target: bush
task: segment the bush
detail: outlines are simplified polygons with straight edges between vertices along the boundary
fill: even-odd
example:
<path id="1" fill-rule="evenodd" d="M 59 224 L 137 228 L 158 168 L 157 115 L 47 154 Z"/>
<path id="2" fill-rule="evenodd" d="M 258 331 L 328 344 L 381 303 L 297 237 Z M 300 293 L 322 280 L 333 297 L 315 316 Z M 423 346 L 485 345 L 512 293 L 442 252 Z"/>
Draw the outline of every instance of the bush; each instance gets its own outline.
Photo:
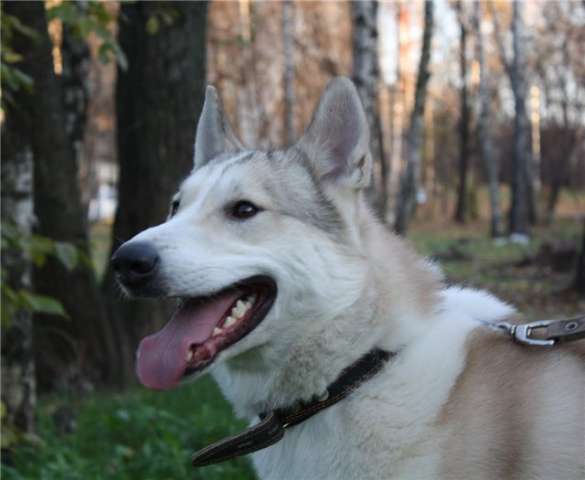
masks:
<path id="1" fill-rule="evenodd" d="M 143 480 L 156 479 L 227 479 L 245 480 L 255 478 L 246 458 L 194 470 L 190 463 L 191 453 L 214 441 L 240 431 L 246 425 L 235 420 L 228 405 L 211 379 L 205 378 L 192 386 L 169 392 L 156 392 L 137 390 L 124 394 L 99 394 L 78 402 L 56 397 L 43 403 L 39 413 L 39 436 L 43 441 L 18 448 L 10 456 L 10 466 L 2 465 L 2 477 L 6 480 L 37 479 L 44 480 L 85 480 L 110 478 Z M 72 405 L 77 412 L 75 431 L 68 434 L 59 433 L 54 420 L 54 413 L 65 404 Z"/>

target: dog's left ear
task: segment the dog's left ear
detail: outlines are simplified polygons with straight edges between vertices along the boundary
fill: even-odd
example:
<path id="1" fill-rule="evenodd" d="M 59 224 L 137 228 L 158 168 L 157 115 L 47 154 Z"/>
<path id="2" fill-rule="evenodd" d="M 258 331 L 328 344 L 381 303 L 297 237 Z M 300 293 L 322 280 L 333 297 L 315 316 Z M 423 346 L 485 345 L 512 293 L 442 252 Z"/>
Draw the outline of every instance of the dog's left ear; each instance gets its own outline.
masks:
<path id="1" fill-rule="evenodd" d="M 195 168 L 199 168 L 207 163 L 212 159 L 223 153 L 243 150 L 244 148 L 233 132 L 231 127 L 225 117 L 220 99 L 216 90 L 212 85 L 206 88 L 205 100 L 201 114 L 198 122 L 195 143 L 195 153 L 194 158 Z"/>
<path id="2" fill-rule="evenodd" d="M 309 127 L 298 142 L 297 147 L 303 150 L 311 161 L 319 177 L 325 181 L 333 181 L 351 188 L 359 189 L 368 185 L 371 177 L 372 163 L 369 148 L 369 130 L 364 110 L 355 86 L 349 79 L 342 77 L 337 77 L 330 82 L 322 95 Z"/>

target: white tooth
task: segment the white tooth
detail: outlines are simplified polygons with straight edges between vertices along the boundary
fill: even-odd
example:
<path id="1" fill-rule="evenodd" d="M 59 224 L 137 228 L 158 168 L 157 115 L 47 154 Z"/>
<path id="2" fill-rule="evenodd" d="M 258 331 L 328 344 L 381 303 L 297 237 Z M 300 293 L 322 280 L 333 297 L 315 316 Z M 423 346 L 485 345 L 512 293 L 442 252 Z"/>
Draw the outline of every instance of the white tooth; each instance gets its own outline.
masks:
<path id="1" fill-rule="evenodd" d="M 193 351 L 191 350 L 189 350 L 186 356 L 186 361 L 188 362 L 192 360 L 193 356 Z"/>
<path id="2" fill-rule="evenodd" d="M 239 299 L 236 305 L 236 306 L 232 311 L 232 313 L 234 313 L 236 317 L 241 317 L 247 310 L 247 308 L 245 304 L 240 300 Z"/>
<path id="3" fill-rule="evenodd" d="M 219 334 L 223 333 L 223 330 L 221 328 L 215 327 L 213 331 L 213 336 L 219 335 Z"/>
<path id="4" fill-rule="evenodd" d="M 224 327 L 229 327 L 235 324 L 236 323 L 236 319 L 235 319 L 231 316 L 230 316 L 225 320 Z"/>

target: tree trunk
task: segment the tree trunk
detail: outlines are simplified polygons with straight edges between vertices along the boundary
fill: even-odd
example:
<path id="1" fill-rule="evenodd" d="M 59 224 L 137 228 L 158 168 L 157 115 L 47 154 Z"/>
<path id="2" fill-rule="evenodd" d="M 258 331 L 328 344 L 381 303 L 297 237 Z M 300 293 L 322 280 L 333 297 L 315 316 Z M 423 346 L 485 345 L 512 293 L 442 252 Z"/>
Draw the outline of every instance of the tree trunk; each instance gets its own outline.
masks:
<path id="1" fill-rule="evenodd" d="M 574 285 L 574 289 L 579 293 L 585 296 L 585 222 L 583 222 L 583 230 L 581 238 L 581 248 L 580 253 L 577 260 L 576 271 Z"/>
<path id="2" fill-rule="evenodd" d="M 529 166 L 531 158 L 530 126 L 528 120 L 526 102 L 527 97 L 526 62 L 523 11 L 524 6 L 521 2 L 513 2 L 512 34 L 513 38 L 513 59 L 510 71 L 510 80 L 514 97 L 515 112 L 514 127 L 514 138 L 512 193 L 512 201 L 509 218 L 509 234 L 529 235 L 529 231 L 531 203 L 530 198 L 532 190 L 529 184 Z"/>
<path id="3" fill-rule="evenodd" d="M 20 67 L 34 82 L 32 94 L 22 96 L 19 106 L 27 117 L 26 132 L 32 147 L 34 162 L 34 207 L 37 220 L 36 233 L 52 239 L 73 244 L 86 258 L 90 258 L 86 218 L 80 200 L 76 162 L 72 146 L 63 127 L 66 123 L 62 86 L 53 69 L 52 46 L 48 35 L 44 2 L 6 2 L 6 11 L 37 32 L 38 38 L 21 36 L 16 50 L 24 55 Z M 35 345 L 39 385 L 49 388 L 68 385 L 72 375 L 79 381 L 81 372 L 98 380 L 104 375 L 113 349 L 104 322 L 104 312 L 93 270 L 83 261 L 71 272 L 55 259 L 49 258 L 44 266 L 34 272 L 35 291 L 55 298 L 61 302 L 70 317 L 70 321 L 45 316 L 34 323 Z"/>
<path id="4" fill-rule="evenodd" d="M 397 201 L 395 222 L 394 229 L 398 234 L 405 235 L 414 210 L 417 191 L 420 181 L 422 134 L 422 129 L 427 88 L 430 77 L 429 67 L 433 26 L 433 0 L 425 0 L 423 41 L 415 91 L 415 99 L 406 140 L 406 169 L 401 179 L 399 194 Z"/>
<path id="5" fill-rule="evenodd" d="M 571 102 L 569 90 L 571 83 L 569 78 L 570 72 L 562 69 L 558 69 L 557 80 L 558 83 L 557 88 L 561 91 L 562 131 L 560 138 L 558 151 L 560 155 L 565 161 L 559 162 L 552 175 L 549 195 L 548 197 L 545 221 L 548 225 L 553 222 L 557 205 L 563 186 L 570 184 L 570 177 L 572 169 L 573 160 L 576 156 L 576 149 L 579 143 L 579 135 L 569 119 L 569 110 Z M 564 65 L 570 65 L 569 42 L 566 38 L 562 45 L 562 61 Z"/>
<path id="6" fill-rule="evenodd" d="M 192 169 L 194 132 L 203 101 L 205 82 L 205 50 L 207 2 L 133 2 L 121 4 L 119 42 L 128 59 L 129 66 L 126 71 L 119 69 L 116 93 L 117 125 L 117 144 L 120 173 L 118 192 L 119 203 L 113 230 L 113 249 L 144 229 L 164 221 L 168 211 L 170 199 L 182 179 Z M 165 321 L 169 309 L 159 302 L 145 301 L 125 301 L 121 299 L 112 270 L 108 267 L 104 280 L 104 290 L 107 297 L 109 313 L 121 358 L 115 381 L 123 386 L 134 380 L 134 352 L 141 338 L 156 329 Z M 171 17 L 173 22 L 167 23 L 161 19 Z"/>
<path id="7" fill-rule="evenodd" d="M 469 134 L 470 112 L 468 100 L 467 50 L 467 42 L 468 28 L 464 2 L 458 1 L 456 5 L 458 19 L 460 26 L 460 50 L 459 54 L 460 66 L 460 108 L 459 131 L 460 140 L 459 175 L 457 194 L 457 199 L 454 220 L 459 223 L 465 223 L 467 219 L 468 207 L 467 203 L 468 197 L 468 168 L 470 152 L 469 151 Z"/>
<path id="8" fill-rule="evenodd" d="M 282 23 L 283 37 L 284 69 L 283 84 L 284 82 L 284 121 L 285 143 L 290 144 L 295 141 L 296 137 L 295 133 L 294 114 L 295 95 L 294 88 L 295 65 L 294 50 L 294 0 L 284 0 L 282 6 L 283 10 Z"/>
<path id="9" fill-rule="evenodd" d="M 6 409 L 6 420 L 8 425 L 26 433 L 34 433 L 35 427 L 36 390 L 33 339 L 32 313 L 21 310 L 14 313 L 12 318 L 2 318 L 2 401 Z M 14 102 L 8 105 L 5 120 L 2 126 L 2 219 L 3 229 L 6 224 L 16 228 L 23 239 L 30 238 L 34 216 L 33 211 L 33 170 L 32 153 L 27 135 L 22 135 L 29 129 L 26 120 L 18 111 L 19 97 L 25 93 L 21 90 L 13 95 Z M 2 279 L 6 286 L 16 291 L 23 289 L 31 290 L 31 262 L 25 258 L 22 249 L 9 249 L 3 244 L 2 249 Z M 3 13 L 6 1 L 2 6 Z"/>
<path id="10" fill-rule="evenodd" d="M 365 110 L 370 132 L 370 149 L 373 161 L 373 180 L 368 190 L 368 197 L 381 219 L 385 219 L 387 200 L 387 167 L 384 153 L 383 136 L 379 111 L 378 91 L 379 77 L 378 52 L 378 30 L 377 26 L 378 12 L 378 2 L 374 0 L 351 1 L 352 24 L 353 28 L 352 41 L 353 59 L 352 78 L 356 86 Z"/>
<path id="11" fill-rule="evenodd" d="M 77 168 L 85 172 L 90 171 L 89 160 L 85 154 L 84 143 L 84 138 L 89 98 L 89 74 L 91 63 L 90 53 L 88 44 L 72 31 L 71 26 L 64 24 L 63 28 L 61 49 L 62 67 L 61 79 L 65 122 L 64 127 L 75 156 Z M 80 191 L 81 199 L 85 215 L 87 216 L 90 196 L 87 192 Z M 72 3 L 80 15 L 84 15 L 88 5 L 84 2 L 76 1 Z M 91 186 L 85 181 L 80 181 L 81 189 Z"/>
<path id="12" fill-rule="evenodd" d="M 388 203 L 387 206 L 387 219 L 393 225 L 395 221 L 395 210 L 400 178 L 395 172 L 399 172 L 402 158 L 403 150 L 402 146 L 404 127 L 404 103 L 405 99 L 402 74 L 401 44 L 401 26 L 402 6 L 400 2 L 394 3 L 395 14 L 396 36 L 395 40 L 396 44 L 396 57 L 395 84 L 391 87 L 390 100 L 390 117 L 389 121 L 390 131 L 389 137 L 390 141 L 390 145 L 388 149 L 387 190 Z"/>
<path id="13" fill-rule="evenodd" d="M 492 140 L 490 122 L 491 89 L 487 67 L 485 60 L 482 25 L 482 20 L 481 1 L 475 1 L 474 26 L 476 34 L 476 55 L 480 70 L 479 79 L 479 103 L 480 101 L 478 124 L 478 138 L 480 146 L 481 157 L 485 166 L 488 179 L 488 185 L 490 205 L 490 232 L 492 237 L 495 238 L 502 236 L 502 217 L 500 204 L 498 174 L 498 167 L 493 152 Z"/>

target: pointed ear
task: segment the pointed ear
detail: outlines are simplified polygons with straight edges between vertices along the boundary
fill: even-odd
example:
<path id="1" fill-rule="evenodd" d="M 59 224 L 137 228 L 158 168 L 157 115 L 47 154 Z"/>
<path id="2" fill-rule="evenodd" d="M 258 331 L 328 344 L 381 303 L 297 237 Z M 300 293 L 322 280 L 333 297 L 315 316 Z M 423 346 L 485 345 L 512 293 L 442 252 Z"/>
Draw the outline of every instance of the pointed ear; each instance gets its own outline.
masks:
<path id="1" fill-rule="evenodd" d="M 365 187 L 370 183 L 372 163 L 369 151 L 369 130 L 364 110 L 355 87 L 349 79 L 342 77 L 337 77 L 330 82 L 322 95 L 309 126 L 297 144 L 310 159 L 319 177 L 324 180 L 333 181 L 351 188 L 358 189 Z"/>
<path id="2" fill-rule="evenodd" d="M 212 159 L 223 153 L 243 150 L 244 147 L 234 134 L 227 120 L 224 116 L 222 105 L 216 90 L 213 86 L 207 86 L 203 108 L 198 122 L 195 143 L 195 151 L 194 160 L 195 168 L 199 168 L 207 163 Z"/>

